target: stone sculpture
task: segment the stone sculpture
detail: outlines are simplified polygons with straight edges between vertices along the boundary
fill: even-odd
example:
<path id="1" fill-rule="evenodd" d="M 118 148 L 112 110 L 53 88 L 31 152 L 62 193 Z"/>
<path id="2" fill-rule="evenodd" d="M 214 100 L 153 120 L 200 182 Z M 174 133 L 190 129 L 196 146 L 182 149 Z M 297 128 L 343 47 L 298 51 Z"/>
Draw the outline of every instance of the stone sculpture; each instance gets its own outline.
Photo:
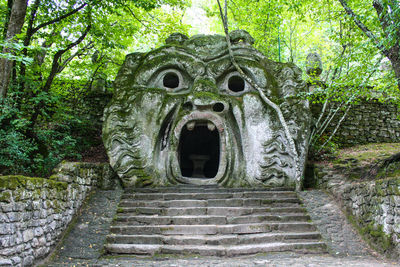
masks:
<path id="1" fill-rule="evenodd" d="M 306 73 L 310 76 L 308 77 L 313 78 L 315 79 L 319 77 L 323 70 L 322 66 L 322 62 L 320 57 L 318 53 L 310 53 L 307 55 L 306 62 Z"/>
<path id="2" fill-rule="evenodd" d="M 292 64 L 272 62 L 252 46 L 254 40 L 247 32 L 239 30 L 231 32 L 232 49 L 237 61 L 246 74 L 260 87 L 265 95 L 280 107 L 287 123 L 299 157 L 295 156 L 288 146 L 288 138 L 275 111 L 262 100 L 258 91 L 242 78 L 231 63 L 229 56 L 225 37 L 220 35 L 197 35 L 189 38 L 182 34 L 172 34 L 166 41 L 166 45 L 146 53 L 133 53 L 128 55 L 116 78 L 114 85 L 114 97 L 104 112 L 103 139 L 112 167 L 120 177 L 125 187 L 160 186 L 179 184 L 216 184 L 229 187 L 250 186 L 293 187 L 302 181 L 296 179 L 296 167 L 303 173 L 307 149 L 307 138 L 309 134 L 310 114 L 307 101 L 297 96 L 307 88 L 301 78 L 301 70 Z"/>

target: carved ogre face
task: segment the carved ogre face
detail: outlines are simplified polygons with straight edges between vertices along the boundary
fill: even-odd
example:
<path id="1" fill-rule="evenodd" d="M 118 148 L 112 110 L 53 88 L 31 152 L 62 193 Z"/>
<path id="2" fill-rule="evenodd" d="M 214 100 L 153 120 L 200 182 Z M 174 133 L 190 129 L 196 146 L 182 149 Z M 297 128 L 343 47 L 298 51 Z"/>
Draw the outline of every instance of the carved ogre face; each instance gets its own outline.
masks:
<path id="1" fill-rule="evenodd" d="M 236 59 L 243 70 L 282 111 L 296 145 L 300 160 L 296 163 L 282 125 L 275 110 L 263 101 L 258 91 L 243 79 L 231 63 L 224 37 L 219 35 L 208 36 L 198 35 L 189 39 L 182 35 L 176 34 L 167 39 L 167 45 L 146 54 L 136 53 L 128 55 L 116 79 L 113 99 L 105 111 L 105 121 L 103 127 L 103 139 L 112 166 L 126 186 L 162 185 L 186 183 L 193 184 L 218 184 L 226 186 L 286 186 L 293 187 L 295 183 L 296 164 L 300 164 L 303 171 L 306 152 L 309 120 L 310 117 L 307 102 L 296 98 L 297 93 L 306 88 L 301 80 L 301 71 L 293 65 L 272 62 L 251 46 L 252 38 L 244 31 L 231 32 L 232 48 Z"/>

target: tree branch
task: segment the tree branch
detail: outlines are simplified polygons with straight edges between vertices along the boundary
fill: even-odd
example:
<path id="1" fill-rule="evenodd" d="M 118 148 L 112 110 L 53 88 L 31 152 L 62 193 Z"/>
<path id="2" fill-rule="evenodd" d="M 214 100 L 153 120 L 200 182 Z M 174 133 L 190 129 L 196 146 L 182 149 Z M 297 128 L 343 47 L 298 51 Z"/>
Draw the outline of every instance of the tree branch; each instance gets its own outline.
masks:
<path id="1" fill-rule="evenodd" d="M 380 43 L 376 37 L 369 28 L 358 19 L 356 14 L 353 11 L 348 5 L 346 1 L 347 0 L 339 0 L 339 1 L 345 10 L 348 15 L 352 18 L 355 23 L 364 33 L 375 45 L 381 52 L 383 54 L 388 57 L 389 53 L 384 46 Z"/>
<path id="2" fill-rule="evenodd" d="M 143 21 L 138 18 L 134 13 L 129 6 L 126 6 L 126 7 L 129 12 L 133 17 L 134 19 L 138 21 L 141 25 L 147 28 L 148 28 L 148 25 L 144 24 Z M 149 24 L 151 23 L 147 21 L 146 21 L 145 22 Z"/>
<path id="3" fill-rule="evenodd" d="M 27 32 L 24 41 L 24 45 L 27 46 L 29 45 L 31 37 L 32 37 L 33 33 L 33 25 L 36 18 L 36 14 L 38 10 L 39 5 L 41 0 L 35 0 L 31 11 L 29 20 L 28 25 Z M 27 50 L 25 48 L 24 50 L 25 54 Z"/>
<path id="4" fill-rule="evenodd" d="M 381 24 L 382 30 L 386 33 L 384 34 L 389 35 L 388 29 L 389 25 L 388 18 L 387 7 L 386 10 L 382 3 L 378 0 L 374 0 L 373 2 L 373 6 L 375 9 L 378 16 L 379 20 Z"/>
<path id="5" fill-rule="evenodd" d="M 83 4 L 75 9 L 74 9 L 67 13 L 58 17 L 53 19 L 53 20 L 48 21 L 41 24 L 32 29 L 32 31 L 31 35 L 32 35 L 38 31 L 38 30 L 42 28 L 60 21 L 76 13 L 87 5 L 89 3 L 85 3 Z"/>
<path id="6" fill-rule="evenodd" d="M 80 49 L 73 54 L 62 62 L 63 63 L 59 64 L 58 73 L 62 72 L 64 69 L 72 59 L 83 54 L 86 50 L 93 48 L 94 46 L 92 41 L 90 41 L 90 42 Z"/>
<path id="7" fill-rule="evenodd" d="M 235 68 L 241 76 L 247 82 L 257 90 L 260 95 L 262 100 L 273 109 L 275 110 L 282 125 L 289 144 L 289 146 L 295 158 L 296 169 L 296 173 L 295 177 L 296 181 L 296 189 L 300 191 L 300 185 L 301 173 L 300 169 L 299 158 L 294 141 L 282 112 L 278 106 L 267 97 L 265 95 L 260 87 L 251 79 L 246 75 L 236 61 L 233 52 L 229 35 L 228 27 L 227 6 L 227 0 L 225 0 L 224 13 L 223 13 L 221 5 L 219 0 L 217 1 L 219 8 L 221 19 L 223 23 L 224 30 L 230 59 Z"/>
<path id="8" fill-rule="evenodd" d="M 60 64 L 59 61 L 63 54 L 83 41 L 87 34 L 91 28 L 91 24 L 89 24 L 86 28 L 82 35 L 74 42 L 69 44 L 65 49 L 60 50 L 54 55 L 53 60 L 52 67 L 49 75 L 43 88 L 43 91 L 48 92 L 54 79 L 56 74 L 59 73 Z"/>

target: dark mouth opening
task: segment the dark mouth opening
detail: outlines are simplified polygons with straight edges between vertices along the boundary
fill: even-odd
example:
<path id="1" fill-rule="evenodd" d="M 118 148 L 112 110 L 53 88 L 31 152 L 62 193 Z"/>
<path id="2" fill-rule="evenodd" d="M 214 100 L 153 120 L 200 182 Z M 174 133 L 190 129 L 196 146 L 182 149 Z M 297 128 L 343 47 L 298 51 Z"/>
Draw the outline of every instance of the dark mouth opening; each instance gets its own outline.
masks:
<path id="1" fill-rule="evenodd" d="M 186 123 L 181 132 L 178 149 L 178 156 L 181 173 L 183 177 L 198 178 L 214 178 L 218 172 L 220 160 L 220 138 L 219 133 L 214 124 L 210 122 L 200 121 Z"/>

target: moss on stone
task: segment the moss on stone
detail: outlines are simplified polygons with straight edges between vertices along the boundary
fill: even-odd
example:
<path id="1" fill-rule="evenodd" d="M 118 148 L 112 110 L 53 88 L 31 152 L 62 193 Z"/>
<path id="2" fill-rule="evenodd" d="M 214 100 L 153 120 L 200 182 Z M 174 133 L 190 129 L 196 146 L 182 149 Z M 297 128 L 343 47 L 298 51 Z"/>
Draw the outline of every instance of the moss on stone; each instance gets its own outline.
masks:
<path id="1" fill-rule="evenodd" d="M 9 176 L 0 176 L 0 188 L 14 190 L 18 188 L 25 188 L 29 189 L 33 191 L 39 188 L 47 187 L 52 189 L 61 190 L 66 190 L 68 185 L 64 182 L 60 182 L 51 180 L 44 178 L 33 177 L 29 177 L 17 175 L 11 175 Z"/>
<path id="2" fill-rule="evenodd" d="M 347 212 L 346 214 L 349 221 L 356 229 L 360 234 L 365 241 L 372 247 L 377 250 L 383 253 L 389 254 L 395 247 L 392 240 L 391 236 L 383 231 L 383 226 L 381 225 L 375 226 L 375 222 L 373 220 L 369 223 L 365 225 L 366 218 L 370 216 L 365 216 L 359 219 Z"/>
<path id="3" fill-rule="evenodd" d="M 383 252 L 385 252 L 393 248 L 394 246 L 390 235 L 386 234 L 383 230 L 383 229 L 382 225 L 375 226 L 373 222 L 372 222 L 361 228 L 361 233 L 367 237 L 371 242 L 370 243 L 377 249 Z M 377 244 L 378 246 L 374 245 Z"/>
<path id="4" fill-rule="evenodd" d="M 7 203 L 11 202 L 11 199 L 12 195 L 10 191 L 4 191 L 0 193 L 0 202 L 9 202 Z"/>

